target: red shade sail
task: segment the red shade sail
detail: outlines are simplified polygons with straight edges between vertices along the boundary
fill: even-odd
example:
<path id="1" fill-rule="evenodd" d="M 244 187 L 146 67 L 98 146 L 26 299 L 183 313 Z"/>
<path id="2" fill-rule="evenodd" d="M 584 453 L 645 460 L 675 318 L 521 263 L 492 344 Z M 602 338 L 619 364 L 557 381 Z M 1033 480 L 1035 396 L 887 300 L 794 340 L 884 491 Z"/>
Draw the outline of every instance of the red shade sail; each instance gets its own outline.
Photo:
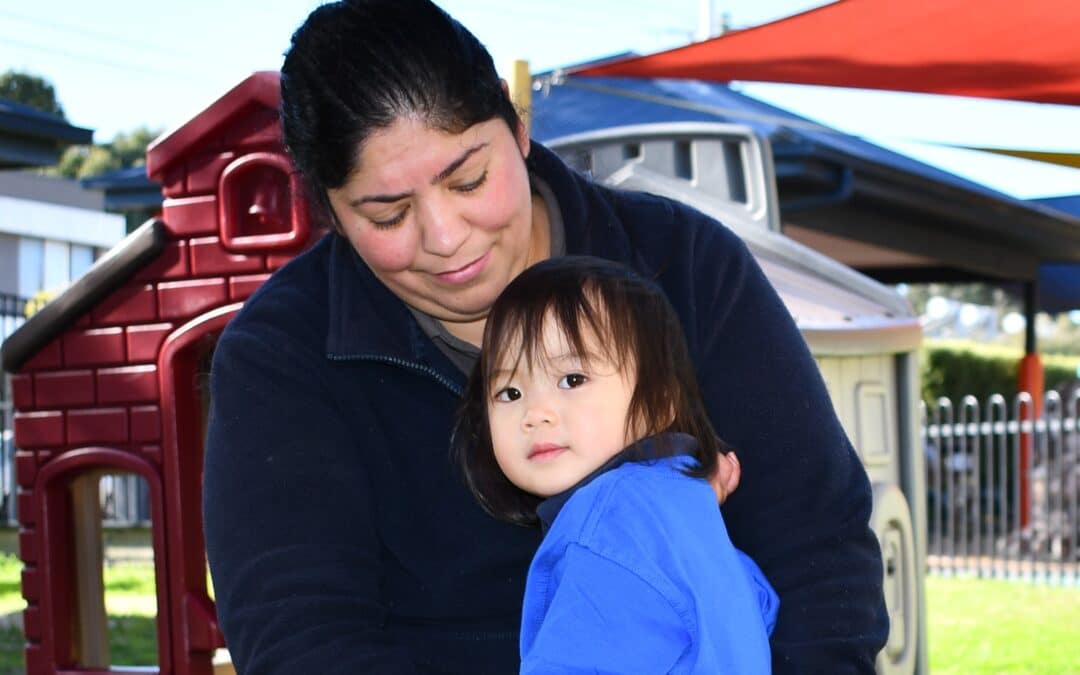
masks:
<path id="1" fill-rule="evenodd" d="M 843 0 L 784 19 L 673 50 L 582 69 L 579 73 L 589 75 L 783 82 L 944 94 L 1080 105 L 1080 0 Z"/>

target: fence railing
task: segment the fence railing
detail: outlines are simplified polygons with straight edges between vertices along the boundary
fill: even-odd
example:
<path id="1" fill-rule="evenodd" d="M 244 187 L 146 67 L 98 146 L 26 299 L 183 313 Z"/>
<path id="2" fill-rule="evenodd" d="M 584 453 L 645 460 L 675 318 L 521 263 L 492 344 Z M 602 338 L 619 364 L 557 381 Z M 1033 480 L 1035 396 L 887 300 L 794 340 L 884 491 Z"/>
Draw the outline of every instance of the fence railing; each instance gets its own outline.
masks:
<path id="1" fill-rule="evenodd" d="M 923 405 L 923 444 L 927 461 L 928 564 L 931 572 L 1006 578 L 1020 578 L 1067 584 L 1080 584 L 1078 497 L 1080 493 L 1080 392 L 1063 401 L 1058 392 L 1047 392 L 1040 415 L 1030 395 L 1021 392 L 1010 405 L 1001 395 L 992 395 L 983 405 L 969 395 L 957 405 L 943 397 L 929 410 Z"/>
<path id="2" fill-rule="evenodd" d="M 14 511 L 15 482 L 14 469 L 14 445 L 11 420 L 12 416 L 9 377 L 5 374 L 0 374 L 0 526 L 14 526 L 16 519 Z"/>
<path id="3" fill-rule="evenodd" d="M 10 380 L 8 375 L 0 373 L 0 525 L 16 525 L 15 507 L 14 444 L 12 428 L 12 411 Z M 26 321 L 25 312 L 27 299 L 13 295 L 0 293 L 0 344 Z"/>

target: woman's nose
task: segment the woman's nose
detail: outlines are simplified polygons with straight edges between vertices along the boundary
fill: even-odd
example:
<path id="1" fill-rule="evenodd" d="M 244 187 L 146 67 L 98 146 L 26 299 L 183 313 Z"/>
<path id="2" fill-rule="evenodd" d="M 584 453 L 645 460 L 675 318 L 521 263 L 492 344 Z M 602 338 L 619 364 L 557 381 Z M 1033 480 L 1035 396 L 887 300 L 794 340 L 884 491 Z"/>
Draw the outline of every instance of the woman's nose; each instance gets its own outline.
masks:
<path id="1" fill-rule="evenodd" d="M 420 215 L 421 245 L 425 252 L 443 257 L 451 257 L 457 252 L 468 237 L 471 229 L 470 225 L 448 209 L 440 208 L 438 204 L 422 207 Z"/>

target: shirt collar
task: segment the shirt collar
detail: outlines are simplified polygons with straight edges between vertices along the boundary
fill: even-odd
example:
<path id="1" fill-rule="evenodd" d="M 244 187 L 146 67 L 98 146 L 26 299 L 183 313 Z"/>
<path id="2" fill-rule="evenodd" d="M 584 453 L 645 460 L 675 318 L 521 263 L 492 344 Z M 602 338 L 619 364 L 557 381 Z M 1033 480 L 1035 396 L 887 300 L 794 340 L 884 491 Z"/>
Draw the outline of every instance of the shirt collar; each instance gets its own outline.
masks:
<path id="1" fill-rule="evenodd" d="M 570 488 L 546 499 L 537 506 L 537 515 L 540 521 L 542 532 L 546 534 L 565 505 L 576 492 L 590 483 L 600 476 L 629 462 L 641 462 L 654 461 L 664 457 L 682 455 L 692 455 L 697 447 L 697 441 L 693 436 L 679 432 L 667 432 L 642 439 L 622 450 L 601 466 Z"/>

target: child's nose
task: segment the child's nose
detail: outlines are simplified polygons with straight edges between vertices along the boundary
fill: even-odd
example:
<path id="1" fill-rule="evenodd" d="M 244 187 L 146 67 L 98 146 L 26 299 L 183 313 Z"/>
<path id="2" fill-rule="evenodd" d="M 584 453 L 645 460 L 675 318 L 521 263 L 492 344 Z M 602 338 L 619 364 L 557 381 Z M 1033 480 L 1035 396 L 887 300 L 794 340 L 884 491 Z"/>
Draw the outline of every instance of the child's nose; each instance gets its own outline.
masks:
<path id="1" fill-rule="evenodd" d="M 538 402 L 528 407 L 523 418 L 523 427 L 529 431 L 539 426 L 556 424 L 557 416 L 553 407 L 543 402 Z"/>

